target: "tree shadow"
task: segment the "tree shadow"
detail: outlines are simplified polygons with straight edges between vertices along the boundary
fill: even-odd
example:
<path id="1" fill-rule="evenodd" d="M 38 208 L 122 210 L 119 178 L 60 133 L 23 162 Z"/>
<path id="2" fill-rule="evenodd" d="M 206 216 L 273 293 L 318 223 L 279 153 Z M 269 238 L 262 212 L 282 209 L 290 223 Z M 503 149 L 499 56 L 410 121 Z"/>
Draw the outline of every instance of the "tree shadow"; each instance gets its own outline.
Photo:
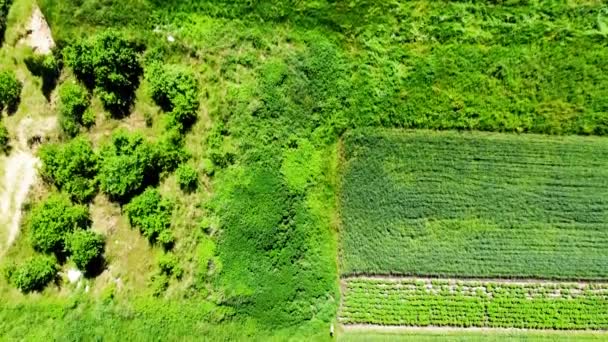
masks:
<path id="1" fill-rule="evenodd" d="M 101 255 L 91 261 L 84 272 L 84 276 L 89 279 L 94 278 L 100 275 L 107 267 L 107 262 L 103 255 Z"/>

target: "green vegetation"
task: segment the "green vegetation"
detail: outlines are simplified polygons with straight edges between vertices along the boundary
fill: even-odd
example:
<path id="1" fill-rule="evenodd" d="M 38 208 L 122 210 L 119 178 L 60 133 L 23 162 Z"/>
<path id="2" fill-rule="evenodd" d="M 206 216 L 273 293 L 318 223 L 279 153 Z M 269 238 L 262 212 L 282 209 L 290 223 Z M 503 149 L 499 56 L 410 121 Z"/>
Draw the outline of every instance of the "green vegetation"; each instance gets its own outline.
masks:
<path id="1" fill-rule="evenodd" d="M 91 273 L 96 263 L 99 263 L 104 249 L 104 244 L 105 244 L 103 236 L 92 231 L 78 230 L 73 233 L 69 238 L 67 245 L 67 249 L 71 255 L 71 258 L 79 269 Z"/>
<path id="2" fill-rule="evenodd" d="M 507 332 L 486 331 L 488 332 L 458 331 L 449 332 L 443 331 L 431 332 L 409 331 L 382 332 L 379 328 L 378 331 L 348 331 L 338 337 L 338 341 L 353 342 L 387 342 L 391 341 L 410 342 L 442 341 L 451 342 L 484 342 L 489 341 L 496 342 L 511 341 L 509 342 L 524 341 L 536 342 L 577 341 L 602 341 L 606 339 L 606 334 L 602 332 L 560 331 L 551 332 L 545 331 Z"/>
<path id="3" fill-rule="evenodd" d="M 106 31 L 91 39 L 75 43 L 67 47 L 64 51 L 64 59 L 67 65 L 72 68 L 79 79 L 96 92 L 106 109 L 116 116 L 123 116 L 127 114 L 135 98 L 135 91 L 139 84 L 139 77 L 142 71 L 138 58 L 138 49 L 134 43 L 126 39 L 116 32 L 112 31 Z"/>
<path id="4" fill-rule="evenodd" d="M 14 72 L 6 71 L 0 71 L 0 114 L 2 110 L 6 109 L 10 112 L 14 112 L 18 104 L 19 104 L 21 92 L 23 87 L 22 83 L 16 78 Z"/>
<path id="5" fill-rule="evenodd" d="M 34 291 L 40 291 L 55 278 L 58 270 L 58 266 L 54 257 L 44 255 L 40 255 L 29 259 L 19 266 L 10 266 L 5 272 L 8 281 L 23 292 L 26 293 Z"/>
<path id="6" fill-rule="evenodd" d="M 97 192 L 98 185 L 96 178 L 98 167 L 98 158 L 89 141 L 83 138 L 77 138 L 62 145 L 54 144 L 43 145 L 38 154 L 42 162 L 42 166 L 40 170 L 42 177 L 62 191 L 70 195 L 72 200 L 82 203 L 90 201 Z"/>
<path id="7" fill-rule="evenodd" d="M 89 228 L 90 224 L 90 220 L 87 207 L 80 205 L 73 205 L 66 196 L 58 194 L 52 194 L 48 198 L 38 205 L 32 210 L 29 218 L 27 227 L 31 235 L 31 241 L 32 245 L 36 250 L 47 253 L 52 253 L 62 254 L 67 244 L 67 240 L 72 232 L 76 230 Z"/>
<path id="8" fill-rule="evenodd" d="M 342 197 L 343 243 L 343 274 L 368 273 L 497 277 L 590 278 L 606 278 L 604 264 L 608 259 L 605 247 L 608 243 L 608 231 L 605 224 L 608 213 L 608 175 L 605 171 L 608 165 L 608 141 L 594 138 L 572 137 L 555 138 L 531 135 L 526 136 L 419 131 L 412 132 L 363 130 L 347 134 L 344 140 L 344 176 Z"/>
<path id="9" fill-rule="evenodd" d="M 165 198 L 155 189 L 151 188 L 147 188 L 143 193 L 132 199 L 130 203 L 125 206 L 124 210 L 127 215 L 132 226 L 138 228 L 145 237 L 151 242 L 158 242 L 163 245 L 170 245 L 173 241 L 173 236 L 170 229 L 173 203 Z"/>
<path id="10" fill-rule="evenodd" d="M 604 284 L 590 284 L 584 285 L 573 283 L 550 284 L 530 283 L 502 283 L 473 281 L 417 280 L 408 279 L 396 280 L 365 279 L 346 280 L 346 288 L 340 320 L 345 323 L 364 323 L 390 325 L 481 327 L 507 327 L 541 329 L 604 329 L 608 326 L 607 301 L 608 286 Z"/>
<path id="11" fill-rule="evenodd" d="M 69 137 L 74 137 L 79 133 L 80 125 L 85 125 L 85 113 L 90 104 L 90 100 L 87 90 L 83 87 L 74 83 L 67 83 L 62 85 L 59 91 L 59 123 L 64 133 Z"/>
<path id="12" fill-rule="evenodd" d="M 191 166 L 186 164 L 182 164 L 177 168 L 175 172 L 177 177 L 178 184 L 182 190 L 187 191 L 193 191 L 197 188 L 198 182 L 198 175 L 196 170 Z"/>

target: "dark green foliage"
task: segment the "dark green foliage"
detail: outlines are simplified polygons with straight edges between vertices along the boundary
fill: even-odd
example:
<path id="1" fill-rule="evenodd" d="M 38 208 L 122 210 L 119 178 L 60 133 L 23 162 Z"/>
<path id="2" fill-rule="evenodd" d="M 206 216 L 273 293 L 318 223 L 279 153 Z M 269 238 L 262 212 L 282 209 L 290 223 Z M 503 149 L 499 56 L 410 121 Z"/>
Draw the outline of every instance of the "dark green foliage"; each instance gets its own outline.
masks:
<path id="1" fill-rule="evenodd" d="M 143 190 L 145 186 L 156 182 L 158 178 L 158 164 L 157 155 L 154 146 L 145 140 L 141 134 L 133 133 L 128 133 L 123 130 L 118 130 L 112 136 L 111 142 L 103 146 L 100 153 L 100 165 L 98 178 L 101 190 L 110 196 L 112 199 L 125 202 Z"/>
<path id="2" fill-rule="evenodd" d="M 50 144 L 44 145 L 39 152 L 39 156 L 42 162 L 41 173 L 44 178 L 49 182 L 57 186 L 58 189 L 69 194 L 72 199 L 81 203 L 90 201 L 97 192 L 98 186 L 96 178 L 98 167 L 98 156 L 93 150 L 90 142 L 84 138 L 77 138 L 62 145 Z"/>
<path id="3" fill-rule="evenodd" d="M 191 166 L 187 164 L 182 164 L 176 169 L 177 182 L 181 189 L 185 191 L 192 191 L 196 189 L 198 185 L 198 174 L 196 170 Z"/>
<path id="4" fill-rule="evenodd" d="M 64 51 L 64 59 L 67 65 L 71 67 L 80 80 L 84 82 L 89 88 L 94 88 L 96 93 L 100 98 L 105 108 L 116 116 L 124 116 L 129 110 L 135 97 L 135 92 L 139 84 L 139 77 L 142 71 L 138 58 L 139 52 L 135 44 L 114 31 L 109 30 L 101 33 L 91 39 L 80 41 L 67 47 Z"/>
<path id="5" fill-rule="evenodd" d="M 608 214 L 608 142 L 598 138 L 529 136 L 419 131 L 354 131 L 345 137 L 344 176 L 341 196 L 343 229 L 342 248 L 342 274 L 355 273 L 490 277 L 530 277 L 584 279 L 605 279 L 606 273 L 602 265 L 608 262 L 604 246 L 608 245 L 608 227 L 605 219 Z"/>
<path id="6" fill-rule="evenodd" d="M 173 204 L 170 200 L 162 197 L 159 191 L 153 188 L 147 188 L 143 193 L 135 197 L 123 208 L 127 215 L 132 226 L 139 229 L 144 236 L 152 243 L 157 242 L 166 246 L 173 244 L 173 236 L 170 229 Z"/>
<path id="7" fill-rule="evenodd" d="M 185 68 L 173 65 L 168 66 L 164 66 L 157 62 L 153 62 L 148 67 L 146 73 L 146 78 L 150 85 L 151 98 L 165 111 L 169 112 L 169 127 L 175 127 L 181 131 L 187 129 L 196 121 L 199 104 L 198 96 L 199 92 L 198 83 L 192 71 Z"/>
<path id="8" fill-rule="evenodd" d="M 0 71 L 0 113 L 3 109 L 7 109 L 10 113 L 15 111 L 20 100 L 21 91 L 23 87 L 22 83 L 16 77 L 14 72 L 10 71 Z"/>
<path id="9" fill-rule="evenodd" d="M 59 90 L 59 122 L 62 129 L 65 134 L 70 137 L 74 137 L 79 133 L 80 125 L 83 124 L 83 116 L 90 104 L 90 99 L 87 91 L 84 87 L 74 83 L 66 83 L 61 86 Z"/>
<path id="10" fill-rule="evenodd" d="M 13 0 L 0 0 L 0 48 L 3 44 L 4 40 L 4 35 L 6 30 L 7 24 L 7 19 L 10 8 L 11 5 Z"/>
<path id="11" fill-rule="evenodd" d="M 5 153 L 8 151 L 9 147 L 9 133 L 3 122 L 0 121 L 0 152 Z"/>
<path id="12" fill-rule="evenodd" d="M 95 265 L 102 257 L 104 249 L 105 241 L 103 236 L 90 230 L 78 230 L 71 234 L 67 242 L 67 249 L 71 256 L 71 258 L 79 269 L 84 271 L 90 273 Z"/>
<path id="13" fill-rule="evenodd" d="M 23 292 L 28 293 L 34 291 L 42 291 L 49 283 L 55 279 L 59 268 L 54 257 L 43 255 L 38 255 L 28 260 L 23 264 L 15 268 L 8 273 L 9 277 L 8 281 Z"/>
<path id="14" fill-rule="evenodd" d="M 30 234 L 30 239 L 33 247 L 37 250 L 43 252 L 53 252 L 58 254 L 63 253 L 68 239 L 72 232 L 76 230 L 89 228 L 90 222 L 88 210 L 85 206 L 72 204 L 66 196 L 58 194 L 52 194 L 45 200 L 32 209 L 28 219 L 27 227 Z"/>
<path id="15" fill-rule="evenodd" d="M 24 61 L 29 71 L 34 75 L 42 78 L 43 83 L 42 88 L 43 93 L 48 100 L 52 91 L 56 86 L 63 64 L 60 55 L 53 53 L 48 54 L 33 54 L 25 58 Z"/>

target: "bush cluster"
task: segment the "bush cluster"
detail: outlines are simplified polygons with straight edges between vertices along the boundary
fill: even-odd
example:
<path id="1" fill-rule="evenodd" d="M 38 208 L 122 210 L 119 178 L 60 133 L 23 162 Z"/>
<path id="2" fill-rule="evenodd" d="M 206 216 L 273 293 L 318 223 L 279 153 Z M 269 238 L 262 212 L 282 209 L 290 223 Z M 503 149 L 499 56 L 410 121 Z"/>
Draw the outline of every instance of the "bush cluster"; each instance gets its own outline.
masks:
<path id="1" fill-rule="evenodd" d="M 82 86 L 75 83 L 64 83 L 59 90 L 59 122 L 62 129 L 65 134 L 70 137 L 76 136 L 80 130 L 80 126 L 90 127 L 94 122 L 90 121 L 91 114 L 89 112 L 90 99 L 87 90 Z"/>
<path id="2" fill-rule="evenodd" d="M 89 141 L 83 138 L 78 138 L 61 145 L 55 144 L 49 144 L 42 146 L 39 152 L 39 156 L 42 163 L 41 174 L 46 181 L 53 184 L 60 190 L 69 194 L 72 200 L 82 203 L 90 201 L 95 195 L 98 189 L 98 185 L 96 177 L 98 170 L 98 158 Z"/>
<path id="3" fill-rule="evenodd" d="M 56 278 L 59 267 L 55 258 L 51 256 L 43 255 L 38 255 L 31 258 L 18 267 L 14 266 L 10 266 L 5 275 L 6 275 L 7 281 L 25 293 L 36 291 L 40 291 L 44 289 L 44 287 Z"/>
<path id="4" fill-rule="evenodd" d="M 38 251 L 46 253 L 51 253 L 62 254 L 65 250 L 71 233 L 77 230 L 86 229 L 90 226 L 90 221 L 88 209 L 86 206 L 72 204 L 67 196 L 60 194 L 52 194 L 46 200 L 34 207 L 30 214 L 27 227 L 30 234 L 32 246 Z"/>
<path id="5" fill-rule="evenodd" d="M 183 67 L 174 65 L 164 66 L 157 62 L 152 62 L 146 69 L 146 78 L 150 85 L 150 92 L 153 99 L 162 109 L 170 114 L 168 123 L 169 127 L 174 127 L 180 131 L 186 130 L 197 120 L 197 111 L 199 107 L 199 88 L 198 83 L 192 71 Z"/>
<path id="6" fill-rule="evenodd" d="M 139 80 L 142 70 L 139 60 L 139 49 L 135 44 L 114 31 L 105 31 L 89 40 L 82 40 L 64 49 L 64 59 L 67 65 L 73 69 L 78 78 L 90 88 L 94 88 L 106 109 L 116 116 L 123 116 L 128 112 L 135 98 L 135 92 L 139 84 Z"/>
<path id="7" fill-rule="evenodd" d="M 170 229 L 173 204 L 170 200 L 163 198 L 159 191 L 153 188 L 147 188 L 143 193 L 132 199 L 130 203 L 125 206 L 124 210 L 127 215 L 132 226 L 138 228 L 145 237 L 152 243 L 157 242 L 165 246 L 170 246 L 173 242 L 173 237 Z"/>
<path id="8" fill-rule="evenodd" d="M 18 80 L 14 72 L 10 71 L 0 71 L 0 111 L 6 109 L 10 112 L 15 111 L 20 99 L 21 92 L 23 87 L 22 82 Z"/>

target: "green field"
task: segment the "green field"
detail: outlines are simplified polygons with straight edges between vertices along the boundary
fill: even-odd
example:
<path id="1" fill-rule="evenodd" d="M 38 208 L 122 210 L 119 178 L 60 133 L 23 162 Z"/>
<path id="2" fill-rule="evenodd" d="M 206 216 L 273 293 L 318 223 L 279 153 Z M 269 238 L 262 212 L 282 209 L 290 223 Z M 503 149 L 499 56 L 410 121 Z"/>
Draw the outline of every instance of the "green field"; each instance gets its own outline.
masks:
<path id="1" fill-rule="evenodd" d="M 359 278 L 345 280 L 344 302 L 339 316 L 342 323 L 349 324 L 405 325 L 414 326 L 443 326 L 545 329 L 572 329 L 595 330 L 608 328 L 608 284 L 586 284 L 564 283 L 545 284 L 537 283 L 512 283 L 485 281 L 393 279 L 388 280 Z"/>
<path id="2" fill-rule="evenodd" d="M 465 332 L 447 332 L 443 331 L 431 332 L 410 331 L 400 330 L 389 332 L 385 332 L 381 329 L 373 330 L 367 331 L 349 331 L 340 336 L 338 340 L 348 342 L 390 342 L 395 341 L 412 342 L 427 341 L 466 342 L 477 341 L 484 342 L 488 341 L 497 342 L 518 342 L 527 341 L 531 342 L 580 341 L 605 341 L 607 338 L 606 333 L 569 331 L 543 332 L 528 331 L 524 332 L 498 332 L 494 331 L 476 332 L 467 331 Z"/>
<path id="3" fill-rule="evenodd" d="M 608 141 L 596 138 L 503 135 L 491 134 L 419 131 L 415 132 L 365 130 L 348 133 L 344 139 L 344 172 L 341 197 L 343 228 L 342 235 L 342 274 L 396 274 L 450 276 L 570 278 L 602 279 L 607 276 L 608 242 Z"/>

